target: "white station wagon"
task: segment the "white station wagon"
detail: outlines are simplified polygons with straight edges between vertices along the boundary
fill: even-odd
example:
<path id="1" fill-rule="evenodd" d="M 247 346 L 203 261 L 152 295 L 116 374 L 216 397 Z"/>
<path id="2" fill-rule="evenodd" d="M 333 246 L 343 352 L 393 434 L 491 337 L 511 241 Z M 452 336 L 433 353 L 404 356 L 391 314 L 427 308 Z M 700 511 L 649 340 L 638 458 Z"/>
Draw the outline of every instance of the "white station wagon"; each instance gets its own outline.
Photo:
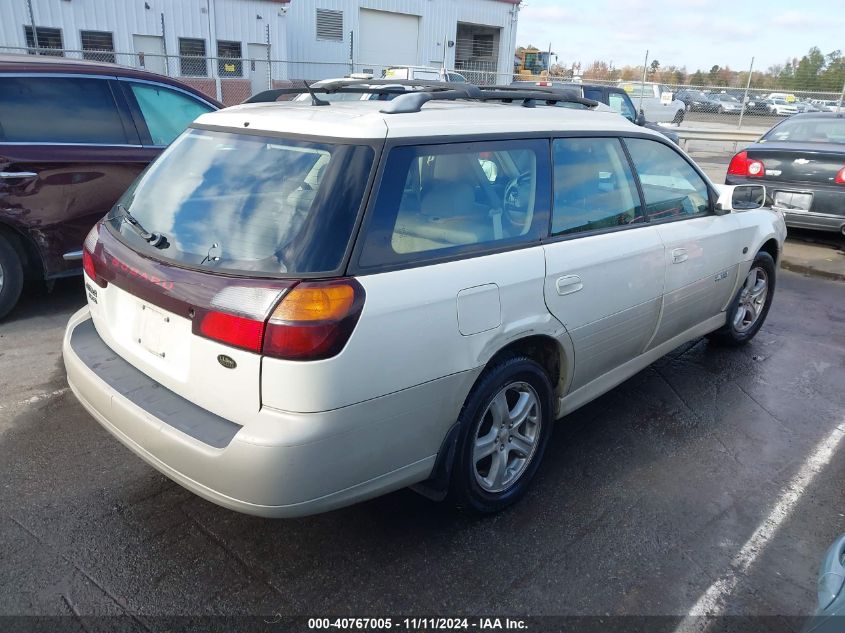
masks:
<path id="1" fill-rule="evenodd" d="M 494 512 L 516 501 L 526 490 L 543 458 L 555 420 L 596 398 L 682 343 L 706 335 L 733 345 L 747 342 L 761 328 L 772 300 L 778 259 L 786 231 L 781 213 L 764 206 L 765 189 L 756 185 L 717 188 L 681 150 L 660 134 L 635 126 L 614 113 L 543 106 L 556 100 L 547 90 L 495 91 L 469 85 L 408 92 L 388 101 L 337 102 L 320 108 L 308 103 L 251 103 L 202 116 L 157 159 L 90 234 L 83 249 L 87 305 L 69 321 L 63 347 L 69 383 L 77 398 L 105 429 L 156 469 L 207 500 L 238 511 L 269 517 L 290 517 L 325 511 L 408 486 L 478 512 Z"/>

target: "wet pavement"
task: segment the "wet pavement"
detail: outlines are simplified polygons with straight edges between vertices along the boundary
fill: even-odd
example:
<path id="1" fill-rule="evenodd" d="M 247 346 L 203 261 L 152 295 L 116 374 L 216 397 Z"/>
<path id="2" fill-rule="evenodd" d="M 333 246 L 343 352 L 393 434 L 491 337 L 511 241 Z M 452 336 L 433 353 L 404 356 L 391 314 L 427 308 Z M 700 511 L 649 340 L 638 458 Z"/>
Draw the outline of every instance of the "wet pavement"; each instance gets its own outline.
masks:
<path id="1" fill-rule="evenodd" d="M 791 631 L 816 605 L 816 572 L 827 547 L 845 528 L 845 441 L 820 454 L 819 449 L 845 421 L 845 284 L 781 272 L 770 318 L 752 344 L 740 349 L 717 348 L 704 339 L 685 345 L 559 423 L 532 490 L 520 504 L 497 516 L 477 520 L 406 490 L 324 515 L 294 520 L 264 520 L 230 512 L 195 497 L 153 470 L 101 429 L 68 392 L 58 350 L 63 324 L 81 300 L 78 280 L 62 282 L 51 296 L 30 288 L 23 304 L 0 326 L 0 615 L 132 615 L 131 628 L 154 630 L 154 615 L 529 615 L 665 615 L 669 631 L 721 579 L 731 579 L 713 604 L 748 630 Z M 763 524 L 766 539 L 752 541 Z"/>

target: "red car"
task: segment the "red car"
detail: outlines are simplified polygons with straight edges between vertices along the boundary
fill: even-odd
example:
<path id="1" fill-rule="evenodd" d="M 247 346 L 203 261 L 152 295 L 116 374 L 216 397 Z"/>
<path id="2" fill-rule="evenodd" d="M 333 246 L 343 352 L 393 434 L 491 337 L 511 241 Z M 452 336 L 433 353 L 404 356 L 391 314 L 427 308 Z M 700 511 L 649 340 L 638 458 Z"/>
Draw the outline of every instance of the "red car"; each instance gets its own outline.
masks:
<path id="1" fill-rule="evenodd" d="M 104 216 L 143 169 L 200 114 L 223 107 L 220 103 L 196 90 L 168 77 L 110 64 L 24 55 L 0 55 L 0 319 L 16 304 L 25 279 L 52 279 L 81 273 L 82 244 L 88 231 L 98 219 Z"/>

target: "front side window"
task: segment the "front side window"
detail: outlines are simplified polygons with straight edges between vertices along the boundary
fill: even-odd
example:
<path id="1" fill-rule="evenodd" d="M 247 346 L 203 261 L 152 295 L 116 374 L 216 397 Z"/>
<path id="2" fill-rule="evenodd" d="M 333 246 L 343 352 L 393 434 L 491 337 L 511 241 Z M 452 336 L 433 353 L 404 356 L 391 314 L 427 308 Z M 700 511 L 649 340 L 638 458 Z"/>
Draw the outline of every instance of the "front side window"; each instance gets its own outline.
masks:
<path id="1" fill-rule="evenodd" d="M 555 140 L 553 146 L 554 172 L 554 205 L 552 219 L 552 234 L 561 235 L 619 227 L 645 221 L 633 176 L 619 140 L 611 138 L 570 138 Z"/>
<path id="2" fill-rule="evenodd" d="M 682 156 L 668 146 L 653 140 L 632 138 L 625 140 L 642 187 L 646 206 L 646 211 L 651 220 L 659 220 L 677 217 L 686 217 L 709 213 L 710 208 L 708 187 L 705 181 Z"/>
<path id="3" fill-rule="evenodd" d="M 383 266 L 448 257 L 537 240 L 547 225 L 549 192 L 548 142 L 544 140 L 522 140 L 518 141 L 497 141 L 442 145 L 397 147 L 390 151 L 375 205 L 364 232 L 364 242 L 359 263 L 362 268 Z"/>
<path id="4" fill-rule="evenodd" d="M 327 273 L 338 270 L 347 249 L 368 181 L 375 151 L 369 146 L 345 145 L 252 135 L 190 129 L 166 149 L 125 193 L 110 216 L 111 227 L 121 233 L 126 241 L 144 255 L 198 268 L 260 275 L 277 274 Z M 124 219 L 124 208 L 148 231 L 162 234 L 167 242 L 156 248 L 140 237 Z"/>
<path id="5" fill-rule="evenodd" d="M 179 38 L 180 72 L 181 76 L 207 76 L 208 72 L 206 54 L 206 45 L 205 40 L 201 39 L 187 38 Z"/>
<path id="6" fill-rule="evenodd" d="M 6 76 L 0 78 L 0 140 L 11 142 L 66 143 L 93 144 L 126 144 L 127 138 L 108 81 L 94 78 Z"/>
<path id="7" fill-rule="evenodd" d="M 153 145 L 162 146 L 167 145 L 188 127 L 190 123 L 200 115 L 212 110 L 211 106 L 185 94 L 154 84 L 131 83 L 131 89 L 147 125 Z"/>

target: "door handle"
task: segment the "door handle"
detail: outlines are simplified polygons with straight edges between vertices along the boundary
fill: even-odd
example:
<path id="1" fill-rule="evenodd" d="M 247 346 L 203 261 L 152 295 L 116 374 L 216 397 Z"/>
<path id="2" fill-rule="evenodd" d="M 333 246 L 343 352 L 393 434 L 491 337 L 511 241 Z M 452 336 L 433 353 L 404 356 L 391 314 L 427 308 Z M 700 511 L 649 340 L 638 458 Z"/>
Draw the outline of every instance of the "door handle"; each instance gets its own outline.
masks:
<path id="1" fill-rule="evenodd" d="M 671 252 L 672 256 L 672 263 L 682 263 L 688 259 L 688 255 L 687 250 L 682 248 L 678 248 Z"/>
<path id="2" fill-rule="evenodd" d="M 557 293 L 562 296 L 579 291 L 584 287 L 581 278 L 576 275 L 566 275 L 568 276 L 563 276 L 557 279 L 555 284 Z"/>
<path id="3" fill-rule="evenodd" d="M 38 174 L 34 172 L 7 172 L 3 171 L 5 172 L 0 172 L 0 179 L 26 179 L 37 178 Z"/>

